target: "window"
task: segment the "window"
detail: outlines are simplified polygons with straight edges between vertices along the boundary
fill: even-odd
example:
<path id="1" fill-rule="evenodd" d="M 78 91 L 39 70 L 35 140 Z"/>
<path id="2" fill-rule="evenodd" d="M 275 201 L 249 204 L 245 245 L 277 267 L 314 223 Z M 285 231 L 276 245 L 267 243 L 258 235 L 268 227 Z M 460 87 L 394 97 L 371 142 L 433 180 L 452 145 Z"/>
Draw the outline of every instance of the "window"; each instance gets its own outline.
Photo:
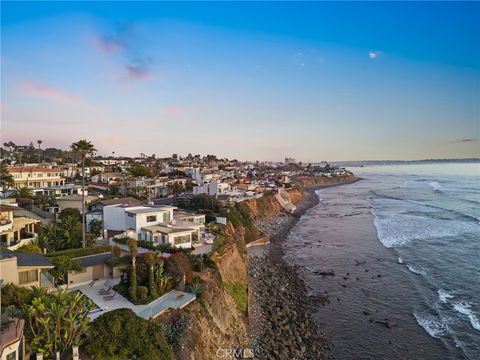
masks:
<path id="1" fill-rule="evenodd" d="M 191 241 L 190 235 L 183 235 L 179 236 L 176 236 L 174 239 L 174 243 L 175 245 L 187 243 Z"/>
<path id="2" fill-rule="evenodd" d="M 167 212 L 163 213 L 163 222 L 165 223 L 170 221 L 170 212 Z"/>
<path id="3" fill-rule="evenodd" d="M 153 215 L 149 216 L 147 216 L 147 220 L 145 221 L 150 222 L 156 222 L 157 220 L 157 216 Z"/>
<path id="4" fill-rule="evenodd" d="M 6 360 L 16 360 L 16 351 L 14 351 L 10 353 L 6 356 Z"/>
<path id="5" fill-rule="evenodd" d="M 23 271 L 19 272 L 19 284 L 26 284 L 38 281 L 38 271 L 36 270 L 32 270 L 28 271 Z"/>

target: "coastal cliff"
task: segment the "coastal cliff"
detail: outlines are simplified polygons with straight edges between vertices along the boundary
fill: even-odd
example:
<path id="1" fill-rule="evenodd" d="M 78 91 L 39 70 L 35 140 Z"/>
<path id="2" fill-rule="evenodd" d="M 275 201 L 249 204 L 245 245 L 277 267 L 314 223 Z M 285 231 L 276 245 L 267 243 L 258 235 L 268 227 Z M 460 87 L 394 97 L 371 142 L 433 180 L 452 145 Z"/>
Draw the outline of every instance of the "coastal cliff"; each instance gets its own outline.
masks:
<path id="1" fill-rule="evenodd" d="M 183 349 L 175 355 L 177 359 L 208 360 L 215 358 L 218 351 L 241 348 L 247 347 L 247 320 L 246 313 L 239 308 L 238 300 L 232 294 L 232 289 L 239 289 L 245 291 L 245 300 L 246 296 L 247 280 L 246 282 L 247 271 L 244 236 L 245 232 L 243 228 L 234 229 L 232 225 L 228 225 L 225 229 L 225 245 L 211 256 L 216 265 L 216 269 L 208 269 L 200 274 L 202 282 L 202 294 L 200 300 L 184 310 L 190 321 L 190 325 L 186 335 L 186 340 Z"/>
<path id="2" fill-rule="evenodd" d="M 357 179 L 352 175 L 333 178 L 306 178 L 298 179 L 298 184 L 281 193 L 282 201 L 295 205 L 296 209 L 294 214 L 286 213 L 284 206 L 274 194 L 255 199 L 248 200 L 236 205 L 248 217 L 251 221 L 231 221 L 222 230 L 222 243 L 210 256 L 216 265 L 215 269 L 208 269 L 199 274 L 202 280 L 202 298 L 184 310 L 190 321 L 184 347 L 176 355 L 176 359 L 211 359 L 215 357 L 218 350 L 246 348 L 255 348 L 256 358 L 276 358 L 275 356 L 289 356 L 297 354 L 299 359 L 321 359 L 328 342 L 319 335 L 308 314 L 308 306 L 304 292 L 304 284 L 297 278 L 295 273 L 283 260 L 281 241 L 304 211 L 315 204 L 315 194 L 309 189 L 353 182 Z M 247 255 L 246 244 L 265 234 L 269 235 L 272 241 L 268 251 L 260 256 Z M 258 296 L 262 297 L 250 315 L 247 308 L 242 308 L 242 294 L 247 299 L 246 291 L 250 287 L 250 296 Z M 265 301 L 274 294 L 278 301 L 272 302 Z"/>

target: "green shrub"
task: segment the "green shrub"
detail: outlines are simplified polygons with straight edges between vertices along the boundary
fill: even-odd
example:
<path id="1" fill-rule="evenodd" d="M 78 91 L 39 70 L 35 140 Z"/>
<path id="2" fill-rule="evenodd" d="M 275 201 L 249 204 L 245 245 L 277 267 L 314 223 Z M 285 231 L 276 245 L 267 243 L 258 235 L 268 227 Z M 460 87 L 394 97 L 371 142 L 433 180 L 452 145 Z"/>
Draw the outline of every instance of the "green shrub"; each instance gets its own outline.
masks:
<path id="1" fill-rule="evenodd" d="M 138 300 L 143 301 L 147 299 L 148 297 L 148 288 L 144 286 L 138 286 L 137 289 L 137 296 Z"/>
<path id="2" fill-rule="evenodd" d="M 38 245 L 31 243 L 22 246 L 15 250 L 15 252 L 20 253 L 32 253 L 41 254 L 42 252 L 42 250 Z"/>
<path id="3" fill-rule="evenodd" d="M 30 303 L 33 297 L 33 292 L 28 288 L 20 287 L 13 284 L 8 283 L 3 285 L 1 289 L 1 306 L 4 307 L 13 306 L 17 308 L 21 308 L 26 304 Z"/>
<path id="4" fill-rule="evenodd" d="M 80 248 L 70 249 L 48 253 L 45 255 L 49 258 L 52 257 L 63 256 L 67 256 L 71 258 L 93 255 L 112 251 L 112 246 L 108 245 L 95 247 L 87 248 Z"/>
<path id="5" fill-rule="evenodd" d="M 87 353 L 96 359 L 109 360 L 127 359 L 148 360 L 154 359 L 169 360 L 173 358 L 172 351 L 165 339 L 163 328 L 154 322 L 143 319 L 139 317 L 130 309 L 119 309 L 105 313 L 92 322 L 88 333 L 89 343 L 86 348 Z"/>
<path id="6" fill-rule="evenodd" d="M 235 302 L 239 311 L 246 316 L 248 312 L 248 298 L 247 285 L 240 283 L 224 283 L 225 287 Z"/>
<path id="7" fill-rule="evenodd" d="M 168 343 L 174 350 L 178 350 L 183 346 L 184 342 L 184 331 L 188 328 L 189 324 L 189 319 L 185 314 L 181 314 L 177 319 L 175 319 L 170 323 L 162 323 L 161 326 L 165 335 L 165 337 Z"/>

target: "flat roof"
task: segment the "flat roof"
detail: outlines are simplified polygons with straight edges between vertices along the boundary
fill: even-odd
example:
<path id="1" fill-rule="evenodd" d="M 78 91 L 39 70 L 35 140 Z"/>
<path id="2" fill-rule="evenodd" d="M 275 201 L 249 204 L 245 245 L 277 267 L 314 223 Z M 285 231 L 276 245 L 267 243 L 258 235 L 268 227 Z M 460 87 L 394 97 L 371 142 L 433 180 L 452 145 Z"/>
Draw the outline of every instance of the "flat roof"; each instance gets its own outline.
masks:
<path id="1" fill-rule="evenodd" d="M 73 194 L 71 195 L 63 196 L 56 198 L 57 202 L 60 201 L 81 201 L 82 199 L 82 195 L 77 194 Z M 85 200 L 88 201 L 92 201 L 98 198 L 95 196 L 89 195 L 85 195 Z"/>
<path id="2" fill-rule="evenodd" d="M 142 229 L 153 233 L 157 232 L 158 233 L 168 234 L 184 232 L 190 231 L 194 231 L 194 229 L 190 228 L 175 228 L 166 226 L 158 225 L 151 225 L 153 226 L 142 227 Z"/>
<path id="3" fill-rule="evenodd" d="M 130 210 L 126 210 L 126 212 L 134 214 L 154 213 L 162 211 L 173 210 L 177 208 L 173 206 L 159 206 L 157 207 L 143 207 L 135 208 Z"/>

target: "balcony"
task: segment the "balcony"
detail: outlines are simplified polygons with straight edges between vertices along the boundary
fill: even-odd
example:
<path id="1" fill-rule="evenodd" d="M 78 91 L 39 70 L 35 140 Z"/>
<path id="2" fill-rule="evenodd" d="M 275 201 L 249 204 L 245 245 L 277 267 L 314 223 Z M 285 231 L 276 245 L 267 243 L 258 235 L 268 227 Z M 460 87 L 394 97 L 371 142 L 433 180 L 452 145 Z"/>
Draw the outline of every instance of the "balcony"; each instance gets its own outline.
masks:
<path id="1" fill-rule="evenodd" d="M 5 220 L 0 220 L 0 233 L 2 233 L 11 230 L 13 227 L 13 221 L 8 219 L 3 219 Z"/>
<path id="2" fill-rule="evenodd" d="M 7 316 L 2 314 L 0 333 L 1 342 L 0 345 L 0 355 L 6 347 L 15 343 L 21 340 L 23 335 L 24 321 L 23 319 L 11 318 Z"/>

